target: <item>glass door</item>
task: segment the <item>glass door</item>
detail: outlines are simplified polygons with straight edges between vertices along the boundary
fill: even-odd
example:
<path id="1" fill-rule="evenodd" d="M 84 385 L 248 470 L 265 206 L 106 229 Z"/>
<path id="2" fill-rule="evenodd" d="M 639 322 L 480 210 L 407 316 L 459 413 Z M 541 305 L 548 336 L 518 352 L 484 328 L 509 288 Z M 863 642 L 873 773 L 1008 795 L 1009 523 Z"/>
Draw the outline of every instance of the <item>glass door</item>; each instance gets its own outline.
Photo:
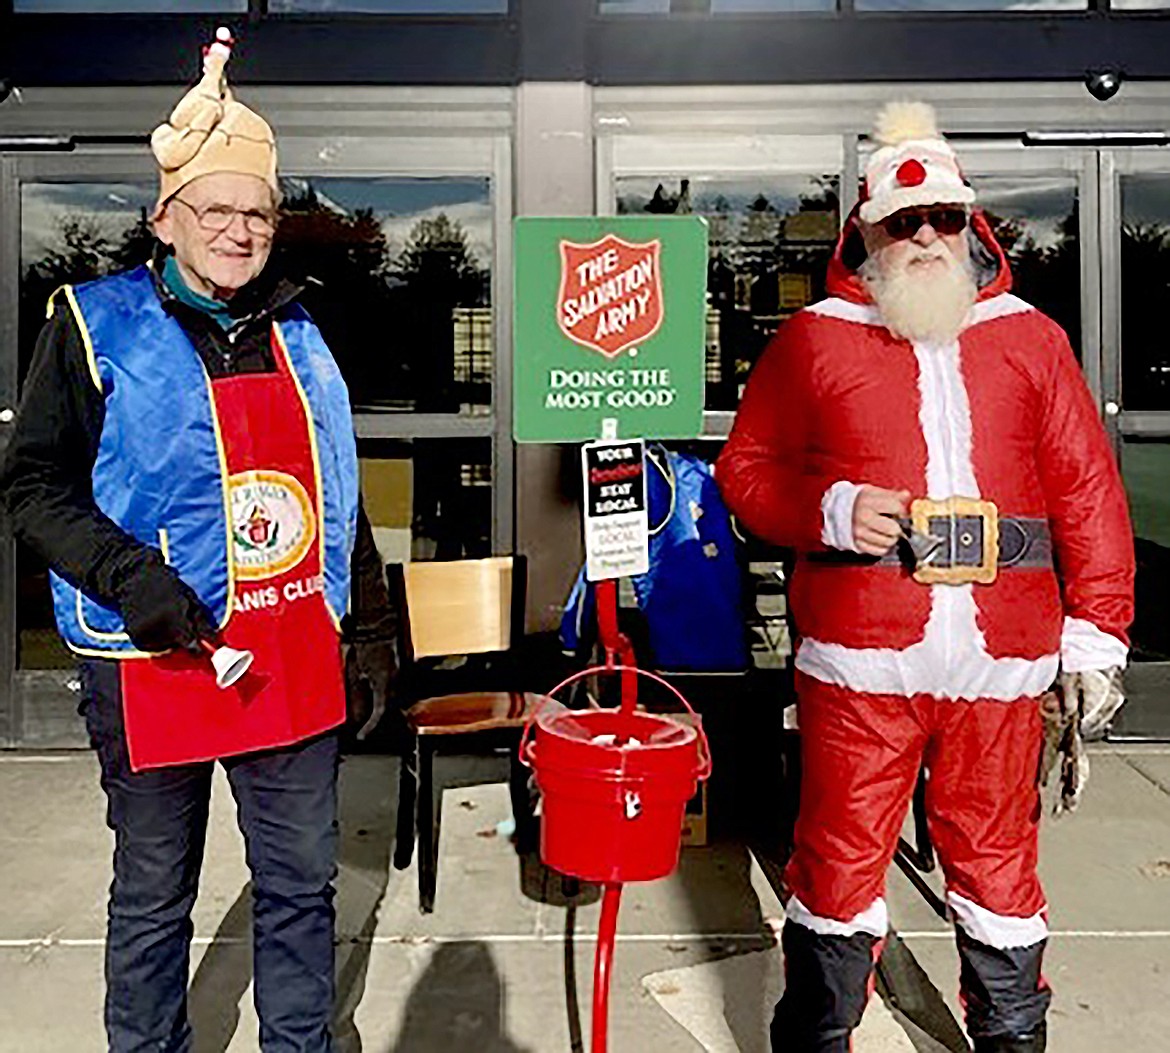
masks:
<path id="1" fill-rule="evenodd" d="M 350 389 L 366 507 L 384 560 L 447 559 L 512 551 L 512 471 L 509 312 L 496 309 L 509 296 L 511 195 L 509 135 L 487 131 L 458 137 L 286 136 L 281 140 L 282 216 L 270 264 L 306 284 L 302 300 L 324 333 Z M 0 444 L 6 438 L 51 293 L 62 284 L 86 281 L 145 262 L 154 247 L 148 221 L 158 183 L 146 145 L 81 153 L 0 155 Z M 74 660 L 55 632 L 45 566 L 29 549 L 14 542 L 4 522 L 0 561 L 0 745 L 40 748 L 85 745 L 84 729 L 76 713 L 78 683 Z"/>
<path id="2" fill-rule="evenodd" d="M 1011 265 L 1013 292 L 1057 321 L 1065 329 L 1095 395 L 1100 398 L 1101 264 L 1096 152 L 1085 149 L 1025 147 L 1018 140 L 957 142 L 956 146 L 965 174 L 970 180 Z"/>
<path id="3" fill-rule="evenodd" d="M 825 295 L 825 276 L 847 208 L 846 141 L 841 135 L 671 133 L 600 135 L 598 139 L 598 214 L 696 214 L 707 219 L 709 242 L 707 290 L 704 439 L 688 446 L 706 460 L 714 460 L 728 434 L 750 371 L 781 322 Z M 783 675 L 790 652 L 784 585 L 783 552 L 749 538 L 748 557 L 754 600 L 749 618 L 753 666 L 765 679 Z"/>
<path id="4" fill-rule="evenodd" d="M 1108 150 L 1101 154 L 1102 225 L 1105 266 L 1103 292 L 1104 319 L 1103 394 L 1105 419 L 1116 445 L 1130 501 L 1137 559 L 1136 610 L 1127 685 L 1129 700 L 1114 728 L 1114 738 L 1170 740 L 1170 345 L 1162 312 L 1170 291 L 1170 152 L 1152 147 Z"/>
<path id="5" fill-rule="evenodd" d="M 0 315 L 8 321 L 0 331 L 0 365 L 6 380 L 3 433 L 7 433 L 45 316 L 47 300 L 60 285 L 91 280 L 146 261 L 153 240 L 147 224 L 158 182 L 154 167 L 145 148 L 130 148 L 91 156 L 20 154 L 3 160 L 3 204 L 0 208 Z M 84 730 L 76 712 L 79 685 L 74 661 L 55 631 L 46 565 L 29 547 L 13 541 L 7 522 L 4 526 L 4 572 L 0 579 L 0 608 L 2 612 L 0 704 L 9 745 L 36 748 L 85 744 Z"/>

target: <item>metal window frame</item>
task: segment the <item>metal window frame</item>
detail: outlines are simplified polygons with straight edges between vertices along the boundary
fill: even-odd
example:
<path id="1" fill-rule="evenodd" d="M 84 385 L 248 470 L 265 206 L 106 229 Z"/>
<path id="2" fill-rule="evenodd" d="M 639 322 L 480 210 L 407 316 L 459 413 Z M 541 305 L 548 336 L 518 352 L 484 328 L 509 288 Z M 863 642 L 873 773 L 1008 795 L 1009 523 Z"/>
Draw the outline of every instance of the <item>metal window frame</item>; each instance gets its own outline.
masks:
<path id="1" fill-rule="evenodd" d="M 594 0 L 514 0 L 507 15 L 268 14 L 265 0 L 251 0 L 247 14 L 102 15 L 12 13 L 11 0 L 0 0 L 0 71 L 24 86 L 177 83 L 186 78 L 174 67 L 175 55 L 190 55 L 193 75 L 199 46 L 221 21 L 239 30 L 245 42 L 236 67 L 241 83 L 514 85 L 525 80 L 586 81 L 594 85 L 743 84 L 899 81 L 1064 80 L 1078 83 L 1090 68 L 1118 68 L 1130 79 L 1170 78 L 1169 11 L 1113 11 L 1106 0 L 1090 0 L 1086 11 L 954 12 L 858 12 L 852 0 L 840 0 L 837 11 L 724 14 L 716 16 L 601 15 Z"/>
<path id="2" fill-rule="evenodd" d="M 1126 438 L 1170 438 L 1170 410 L 1126 411 L 1124 404 L 1124 392 L 1122 386 L 1123 324 L 1121 303 L 1123 275 L 1121 269 L 1121 226 L 1122 218 L 1121 179 L 1128 175 L 1165 175 L 1170 181 L 1170 149 L 1153 150 L 1144 148 L 1119 148 L 1101 152 L 1100 177 L 1105 211 L 1103 216 L 1104 250 L 1108 260 L 1103 286 L 1105 350 L 1104 356 L 1105 398 L 1110 405 L 1105 420 L 1119 449 Z"/>

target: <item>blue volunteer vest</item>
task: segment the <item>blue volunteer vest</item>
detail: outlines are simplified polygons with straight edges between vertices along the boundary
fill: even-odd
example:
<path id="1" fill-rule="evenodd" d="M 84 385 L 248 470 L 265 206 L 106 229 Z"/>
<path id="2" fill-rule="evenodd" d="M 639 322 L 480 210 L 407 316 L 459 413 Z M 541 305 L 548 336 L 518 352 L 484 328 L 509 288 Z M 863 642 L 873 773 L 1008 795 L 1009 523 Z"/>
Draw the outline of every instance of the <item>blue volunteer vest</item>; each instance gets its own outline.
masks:
<path id="1" fill-rule="evenodd" d="M 135 538 L 158 549 L 223 626 L 230 618 L 234 601 L 233 546 L 227 480 L 212 385 L 198 355 L 180 324 L 163 309 L 147 267 L 62 290 L 75 315 L 86 348 L 91 377 L 105 397 L 105 416 L 92 478 L 96 507 Z M 293 305 L 277 325 L 309 417 L 321 500 L 319 526 L 326 601 L 336 621 L 347 609 L 358 500 L 358 465 L 347 388 L 318 329 L 300 305 Z M 51 583 L 56 619 L 63 640 L 76 652 L 107 657 L 139 656 L 127 637 L 121 616 L 53 573 Z"/>
<path id="2" fill-rule="evenodd" d="M 646 460 L 647 498 L 651 535 L 649 542 L 649 572 L 631 579 L 637 603 L 645 617 L 655 668 L 671 671 L 738 671 L 748 667 L 750 656 L 743 607 L 743 579 L 736 555 L 736 539 L 728 512 L 714 480 L 710 465 L 698 457 L 650 446 Z M 562 643 L 574 652 L 585 642 L 591 641 L 596 631 L 594 584 L 586 581 L 583 568 L 570 594 L 561 626 Z"/>

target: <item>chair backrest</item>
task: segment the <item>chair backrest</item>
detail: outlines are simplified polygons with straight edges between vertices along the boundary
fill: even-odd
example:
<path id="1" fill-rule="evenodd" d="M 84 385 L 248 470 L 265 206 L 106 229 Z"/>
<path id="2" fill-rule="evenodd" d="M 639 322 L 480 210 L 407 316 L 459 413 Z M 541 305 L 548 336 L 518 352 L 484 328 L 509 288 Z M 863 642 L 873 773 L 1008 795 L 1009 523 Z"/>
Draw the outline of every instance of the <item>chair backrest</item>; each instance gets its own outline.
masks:
<path id="1" fill-rule="evenodd" d="M 450 561 L 421 561 L 401 565 L 406 605 L 407 645 L 414 658 L 488 653 L 508 650 L 522 631 L 526 585 L 525 558 L 508 556 Z"/>

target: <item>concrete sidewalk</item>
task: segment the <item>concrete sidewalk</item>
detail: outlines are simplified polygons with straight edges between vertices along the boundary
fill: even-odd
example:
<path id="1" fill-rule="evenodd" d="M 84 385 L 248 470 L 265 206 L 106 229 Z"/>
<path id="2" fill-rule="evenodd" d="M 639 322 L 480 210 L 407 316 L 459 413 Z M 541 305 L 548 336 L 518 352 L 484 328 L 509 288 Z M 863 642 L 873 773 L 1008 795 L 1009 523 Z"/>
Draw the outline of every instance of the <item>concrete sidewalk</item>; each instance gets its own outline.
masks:
<path id="1" fill-rule="evenodd" d="M 387 757 L 353 757 L 343 762 L 338 967 L 338 1046 L 345 1053 L 558 1053 L 588 1049 L 593 956 L 599 907 L 596 891 L 586 888 L 576 904 L 565 905 L 559 884 L 534 859 L 522 860 L 494 829 L 508 814 L 508 792 L 501 782 L 446 791 L 436 913 L 419 916 L 415 872 L 391 870 L 398 761 Z M 1050 1048 L 1058 1053 L 1163 1050 L 1170 1043 L 1170 748 L 1098 748 L 1086 804 L 1074 819 L 1046 823 L 1042 858 L 1054 932 L 1046 971 L 1055 989 Z M 32 755 L 0 753 L 0 1052 L 79 1053 L 104 1049 L 101 1021 L 103 934 L 111 846 L 94 758 L 86 753 Z M 610 1048 L 613 1053 L 708 1050 L 767 1053 L 765 1021 L 782 982 L 774 936 L 780 905 L 745 850 L 735 844 L 686 850 L 678 874 L 659 883 L 627 887 L 622 904 L 611 1003 Z M 197 941 L 190 1003 L 199 1053 L 241 1053 L 258 1049 L 250 989 L 249 894 L 233 803 L 221 774 L 217 777 L 202 890 L 195 914 Z M 956 1012 L 957 959 L 947 929 L 897 871 L 891 871 L 890 898 L 894 924 Z M 862 1052 L 943 1049 L 877 1003 L 871 1006 L 855 1048 Z"/>

